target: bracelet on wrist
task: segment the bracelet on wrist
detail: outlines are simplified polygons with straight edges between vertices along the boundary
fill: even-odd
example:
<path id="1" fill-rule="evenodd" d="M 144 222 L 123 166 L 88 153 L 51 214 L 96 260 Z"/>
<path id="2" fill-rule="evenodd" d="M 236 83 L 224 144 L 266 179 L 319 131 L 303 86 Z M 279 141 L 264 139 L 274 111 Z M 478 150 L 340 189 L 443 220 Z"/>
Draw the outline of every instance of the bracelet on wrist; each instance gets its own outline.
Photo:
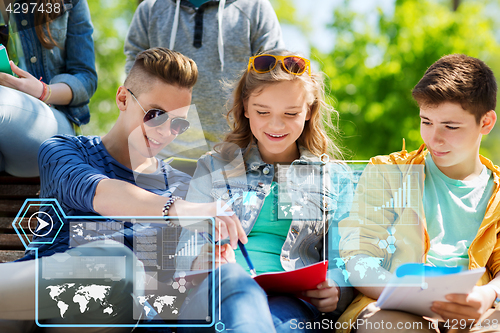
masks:
<path id="1" fill-rule="evenodd" d="M 51 87 L 49 85 L 45 85 L 47 88 L 48 92 L 45 97 L 42 101 L 46 103 L 47 103 L 47 102 L 49 99 L 51 95 Z"/>
<path id="2" fill-rule="evenodd" d="M 163 211 L 162 209 L 164 219 L 165 219 L 167 225 L 171 227 L 176 227 L 179 225 L 175 224 L 170 218 L 169 219 L 168 212 L 170 208 L 173 204 L 176 201 L 183 198 L 176 196 L 171 196 L 167 201 L 163 207 Z"/>
<path id="3" fill-rule="evenodd" d="M 42 101 L 46 98 L 48 90 L 48 86 L 42 81 L 41 82 L 43 86 L 42 94 L 41 95 L 38 99 Z"/>

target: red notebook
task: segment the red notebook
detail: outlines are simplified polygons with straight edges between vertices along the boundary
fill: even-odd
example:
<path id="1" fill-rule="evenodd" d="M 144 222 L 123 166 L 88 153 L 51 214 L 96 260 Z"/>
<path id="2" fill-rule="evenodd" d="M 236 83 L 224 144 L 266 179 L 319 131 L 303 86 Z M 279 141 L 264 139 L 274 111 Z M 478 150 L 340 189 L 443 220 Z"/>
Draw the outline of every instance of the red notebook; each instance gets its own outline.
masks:
<path id="1" fill-rule="evenodd" d="M 291 271 L 282 272 L 266 273 L 258 275 L 254 279 L 267 293 L 289 293 L 293 294 L 308 290 L 317 289 L 317 285 L 325 281 L 328 267 L 328 260 L 327 260 Z"/>
<path id="2" fill-rule="evenodd" d="M 325 281 L 328 268 L 328 259 L 314 264 L 291 271 L 280 272 L 264 273 L 253 278 L 267 293 L 281 293 L 296 294 L 298 297 L 308 301 L 308 298 L 300 295 L 302 291 L 317 289 L 317 285 Z M 189 288 L 193 287 L 192 281 L 196 279 L 200 281 L 206 277 L 210 271 L 208 270 L 190 272 L 183 277 L 187 282 L 186 287 Z M 176 277 L 177 282 L 180 278 Z"/>

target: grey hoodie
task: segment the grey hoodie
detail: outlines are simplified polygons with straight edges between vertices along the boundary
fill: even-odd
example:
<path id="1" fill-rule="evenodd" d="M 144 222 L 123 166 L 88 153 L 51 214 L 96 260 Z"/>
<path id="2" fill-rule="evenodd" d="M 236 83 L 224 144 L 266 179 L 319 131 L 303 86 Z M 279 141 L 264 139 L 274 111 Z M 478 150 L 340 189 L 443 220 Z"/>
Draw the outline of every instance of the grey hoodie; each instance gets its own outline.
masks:
<path id="1" fill-rule="evenodd" d="M 275 13 L 268 0 L 233 0 L 209 1 L 196 9 L 188 0 L 146 0 L 140 4 L 135 13 L 125 42 L 126 72 L 129 72 L 138 53 L 151 47 L 161 46 L 173 49 L 191 58 L 197 63 L 199 71 L 198 81 L 193 90 L 193 102 L 196 106 L 203 130 L 209 147 L 193 144 L 193 139 L 187 133 L 178 137 L 162 152 L 166 155 L 197 158 L 222 139 L 229 130 L 227 123 L 223 116 L 227 111 L 226 104 L 231 92 L 223 88 L 223 82 L 234 82 L 247 67 L 249 57 L 261 51 L 284 47 L 280 27 Z M 180 6 L 176 14 L 176 5 Z"/>

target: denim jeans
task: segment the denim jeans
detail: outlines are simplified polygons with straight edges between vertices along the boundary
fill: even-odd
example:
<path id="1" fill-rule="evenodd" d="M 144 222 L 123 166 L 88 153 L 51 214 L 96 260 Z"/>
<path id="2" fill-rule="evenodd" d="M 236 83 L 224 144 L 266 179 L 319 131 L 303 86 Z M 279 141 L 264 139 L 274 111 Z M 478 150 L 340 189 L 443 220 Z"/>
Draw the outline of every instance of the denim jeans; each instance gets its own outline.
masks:
<path id="1" fill-rule="evenodd" d="M 0 171 L 6 171 L 10 174 L 20 177 L 33 177 L 39 175 L 37 158 L 38 154 L 38 150 L 42 142 L 56 134 L 74 134 L 74 130 L 72 124 L 62 112 L 55 109 L 35 98 L 22 92 L 2 86 L 0 86 Z"/>
<path id="2" fill-rule="evenodd" d="M 220 321 L 219 317 L 219 268 L 214 272 L 215 288 L 212 292 L 207 279 L 188 296 L 180 311 L 180 318 L 197 316 L 201 318 L 209 312 L 208 301 L 215 295 L 215 323 L 222 322 L 228 332 L 244 333 L 265 332 L 322 332 L 322 329 L 312 330 L 306 329 L 306 325 L 298 322 L 307 323 L 319 322 L 325 318 L 336 320 L 339 314 L 333 313 L 324 315 L 312 305 L 295 297 L 286 295 L 266 295 L 265 291 L 254 281 L 242 267 L 237 264 L 226 264 L 221 266 L 220 273 L 221 298 Z M 177 332 L 214 332 L 214 327 L 207 328 L 199 328 L 195 330 L 194 327 L 179 328 Z"/>

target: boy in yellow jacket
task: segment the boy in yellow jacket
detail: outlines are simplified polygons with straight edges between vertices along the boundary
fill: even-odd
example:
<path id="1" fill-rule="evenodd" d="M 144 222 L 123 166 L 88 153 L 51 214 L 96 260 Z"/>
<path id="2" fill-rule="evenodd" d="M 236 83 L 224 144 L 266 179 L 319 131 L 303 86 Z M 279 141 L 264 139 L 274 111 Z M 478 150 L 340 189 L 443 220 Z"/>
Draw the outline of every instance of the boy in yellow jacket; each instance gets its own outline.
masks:
<path id="1" fill-rule="evenodd" d="M 424 317 L 400 311 L 381 310 L 374 305 L 383 290 L 383 283 L 375 286 L 352 283 L 360 293 L 341 317 L 337 326 L 341 331 L 372 332 L 400 331 L 437 332 L 455 328 L 473 332 L 500 331 L 500 312 L 493 308 L 500 296 L 500 241 L 497 236 L 500 231 L 500 169 L 489 160 L 479 155 L 481 138 L 492 130 L 496 121 L 495 113 L 497 88 L 495 78 L 490 68 L 482 60 L 456 54 L 442 57 L 430 67 L 411 93 L 420 106 L 421 133 L 424 144 L 417 151 L 409 152 L 405 150 L 386 156 L 376 156 L 369 161 L 371 165 L 379 164 L 406 167 L 413 165 L 424 165 L 425 179 L 423 185 L 422 211 L 412 214 L 420 217 L 421 233 L 415 233 L 420 242 L 412 243 L 397 241 L 392 252 L 373 245 L 381 239 L 394 234 L 390 229 L 394 221 L 389 220 L 409 215 L 408 208 L 380 210 L 374 215 L 344 220 L 339 225 L 342 229 L 340 247 L 342 256 L 347 259 L 346 268 L 351 274 L 351 282 L 356 279 L 355 264 L 367 258 L 381 258 L 380 266 L 368 268 L 362 275 L 369 280 L 387 281 L 398 266 L 392 261 L 398 254 L 398 247 L 411 249 L 416 253 L 421 248 L 421 262 L 436 266 L 461 266 L 467 269 L 486 267 L 485 274 L 470 294 L 451 294 L 446 296 L 448 302 L 433 302 L 431 310 L 445 319 L 438 327 Z"/>

